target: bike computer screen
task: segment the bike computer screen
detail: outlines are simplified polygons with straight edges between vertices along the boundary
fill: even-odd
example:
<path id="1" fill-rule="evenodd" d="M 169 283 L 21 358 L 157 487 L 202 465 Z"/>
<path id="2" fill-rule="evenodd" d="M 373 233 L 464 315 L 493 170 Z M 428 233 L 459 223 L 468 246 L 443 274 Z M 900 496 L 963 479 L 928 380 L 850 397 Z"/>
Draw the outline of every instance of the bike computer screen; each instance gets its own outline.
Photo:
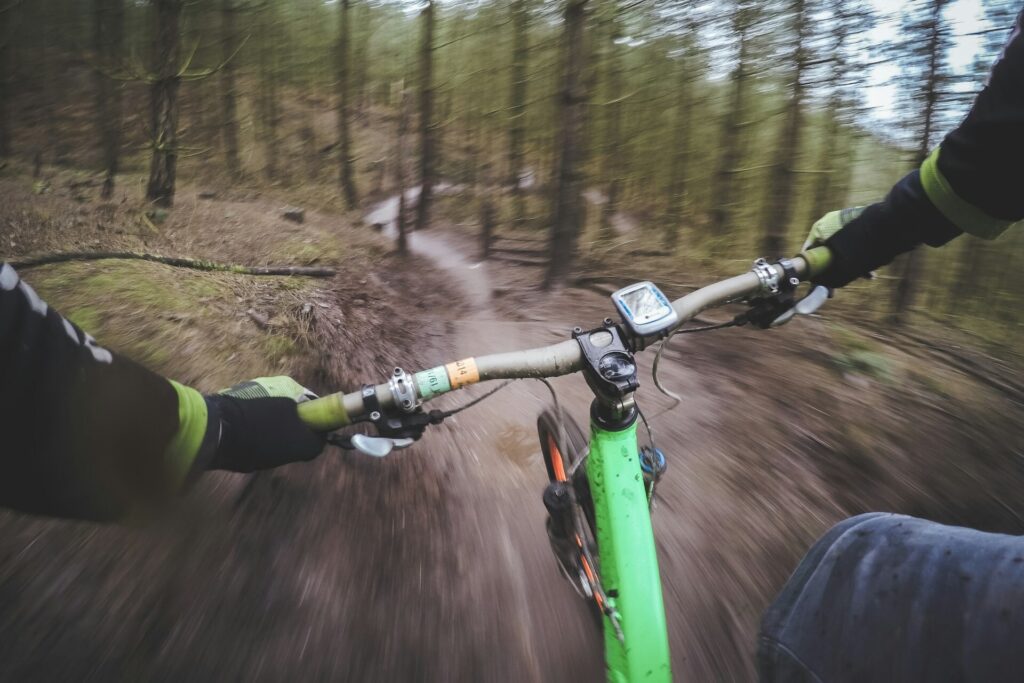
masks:
<path id="1" fill-rule="evenodd" d="M 639 336 L 650 336 L 669 328 L 677 321 L 678 317 L 666 296 L 652 282 L 640 282 L 619 290 L 612 295 L 613 301 L 620 312 L 625 323 Z"/>

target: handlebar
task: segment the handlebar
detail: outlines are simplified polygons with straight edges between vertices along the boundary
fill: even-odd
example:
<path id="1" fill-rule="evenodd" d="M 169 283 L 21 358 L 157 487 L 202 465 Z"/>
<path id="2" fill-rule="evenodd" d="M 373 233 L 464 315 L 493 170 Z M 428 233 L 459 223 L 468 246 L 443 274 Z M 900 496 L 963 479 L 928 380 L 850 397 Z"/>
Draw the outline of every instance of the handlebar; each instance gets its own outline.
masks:
<path id="1" fill-rule="evenodd" d="M 582 353 L 578 342 L 573 339 L 544 347 L 472 357 L 410 375 L 398 369 L 390 381 L 362 391 L 334 394 L 299 404 L 298 411 L 302 420 L 313 429 L 320 431 L 332 431 L 370 417 L 374 411 L 401 409 L 411 412 L 420 404 L 441 395 L 475 383 L 500 379 L 547 378 L 571 374 L 581 369 Z M 753 270 L 703 287 L 672 302 L 679 319 L 672 330 L 683 325 L 704 310 L 741 299 L 768 294 L 782 278 L 795 274 L 802 281 L 824 270 L 831 258 L 827 248 L 820 247 L 808 251 L 790 260 L 790 274 L 782 265 L 759 262 Z M 643 348 L 666 333 L 662 333 L 648 340 L 638 340 L 637 348 Z"/>

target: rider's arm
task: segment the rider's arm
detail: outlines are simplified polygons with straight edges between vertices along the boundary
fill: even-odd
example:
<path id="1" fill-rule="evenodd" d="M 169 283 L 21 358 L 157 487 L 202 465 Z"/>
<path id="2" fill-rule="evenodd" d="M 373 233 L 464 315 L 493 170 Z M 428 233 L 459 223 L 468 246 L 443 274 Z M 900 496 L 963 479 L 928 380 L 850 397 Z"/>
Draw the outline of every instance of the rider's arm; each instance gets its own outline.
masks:
<path id="1" fill-rule="evenodd" d="M 79 518 L 110 519 L 145 510 L 178 491 L 189 477 L 209 468 L 246 471 L 314 457 L 322 446 L 322 439 L 301 426 L 290 398 L 269 398 L 247 401 L 227 396 L 204 397 L 193 389 L 169 381 L 99 346 L 94 339 L 51 309 L 7 264 L 0 263 L 0 505 L 28 512 Z"/>
<path id="2" fill-rule="evenodd" d="M 917 170 L 904 177 L 891 191 L 885 200 L 866 208 L 825 242 L 833 251 L 834 263 L 820 279 L 824 284 L 839 286 L 892 261 L 895 257 L 920 245 L 940 246 L 964 232 L 984 238 L 995 238 L 1013 223 L 1024 218 L 1024 196 L 1016 168 L 1024 154 L 1024 41 L 1020 16 L 1009 41 L 967 116 Z"/>

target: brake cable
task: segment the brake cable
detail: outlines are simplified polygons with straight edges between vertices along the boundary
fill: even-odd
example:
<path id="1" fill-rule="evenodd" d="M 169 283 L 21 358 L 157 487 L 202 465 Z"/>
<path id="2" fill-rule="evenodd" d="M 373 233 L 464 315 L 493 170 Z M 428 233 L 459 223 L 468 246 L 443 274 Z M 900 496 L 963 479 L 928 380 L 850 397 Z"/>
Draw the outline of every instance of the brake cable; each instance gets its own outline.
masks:
<path id="1" fill-rule="evenodd" d="M 511 384 L 514 380 L 507 380 L 476 398 L 448 411 L 439 411 L 441 419 L 445 419 L 463 411 L 478 404 Z"/>
<path id="2" fill-rule="evenodd" d="M 673 332 L 661 343 L 655 357 L 652 368 L 652 377 L 655 385 L 661 393 L 673 400 L 672 404 L 652 417 L 653 419 L 675 408 L 682 400 L 681 396 L 666 388 L 661 382 L 659 374 L 660 361 L 672 338 L 678 334 L 684 334 L 711 331 L 737 326 L 739 322 L 735 319 L 726 322 L 693 328 L 678 329 Z"/>

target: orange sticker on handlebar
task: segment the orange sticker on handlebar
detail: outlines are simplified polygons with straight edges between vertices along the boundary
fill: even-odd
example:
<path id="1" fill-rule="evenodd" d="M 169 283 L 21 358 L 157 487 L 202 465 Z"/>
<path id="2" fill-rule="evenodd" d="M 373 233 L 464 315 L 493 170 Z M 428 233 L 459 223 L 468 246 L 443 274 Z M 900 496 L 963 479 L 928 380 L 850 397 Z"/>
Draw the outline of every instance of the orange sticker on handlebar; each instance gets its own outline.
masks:
<path id="1" fill-rule="evenodd" d="M 479 382 L 479 372 L 474 358 L 468 358 L 445 365 L 452 389 L 458 389 L 470 384 Z"/>

